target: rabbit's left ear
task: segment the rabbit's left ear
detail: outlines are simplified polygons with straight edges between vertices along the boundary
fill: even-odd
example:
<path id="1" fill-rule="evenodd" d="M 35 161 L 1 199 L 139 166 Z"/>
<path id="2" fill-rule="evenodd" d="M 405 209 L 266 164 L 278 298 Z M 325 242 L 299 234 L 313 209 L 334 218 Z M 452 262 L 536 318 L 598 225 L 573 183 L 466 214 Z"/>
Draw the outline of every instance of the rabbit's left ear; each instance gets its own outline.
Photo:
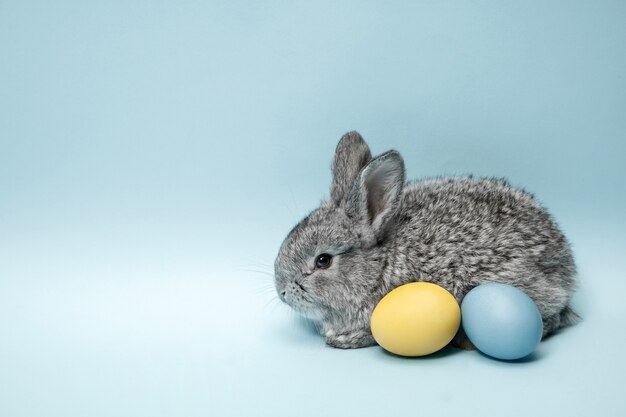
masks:
<path id="1" fill-rule="evenodd" d="M 405 169 L 403 159 L 397 151 L 391 150 L 377 157 L 364 167 L 354 184 L 349 197 L 346 201 L 346 213 L 350 216 L 356 218 L 371 228 L 378 241 L 382 239 L 388 226 L 401 206 L 403 189 L 405 180 Z"/>

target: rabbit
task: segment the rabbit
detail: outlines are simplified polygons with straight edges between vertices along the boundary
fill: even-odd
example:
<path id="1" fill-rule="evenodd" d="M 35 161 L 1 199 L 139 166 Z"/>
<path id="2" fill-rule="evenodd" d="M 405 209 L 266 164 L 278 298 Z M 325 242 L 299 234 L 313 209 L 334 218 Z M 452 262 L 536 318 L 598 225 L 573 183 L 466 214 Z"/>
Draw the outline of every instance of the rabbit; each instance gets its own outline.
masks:
<path id="1" fill-rule="evenodd" d="M 370 329 L 370 318 L 375 306 L 390 290 L 410 282 L 431 282 L 448 290 L 459 304 L 471 289 L 483 283 L 498 282 L 512 285 L 522 290 L 534 300 L 542 316 L 544 338 L 562 327 L 576 323 L 580 318 L 569 305 L 576 286 L 576 269 L 570 245 L 548 212 L 526 191 L 511 187 L 504 179 L 463 177 L 441 177 L 405 183 L 405 169 L 403 159 L 397 151 L 391 150 L 373 158 L 367 144 L 357 132 L 349 132 L 340 139 L 334 157 L 330 197 L 295 226 L 288 234 L 281 246 L 274 267 L 274 284 L 280 300 L 314 322 L 326 344 L 338 348 L 360 348 L 376 344 Z M 452 341 L 454 345 L 467 349 L 474 348 L 461 329 Z"/>

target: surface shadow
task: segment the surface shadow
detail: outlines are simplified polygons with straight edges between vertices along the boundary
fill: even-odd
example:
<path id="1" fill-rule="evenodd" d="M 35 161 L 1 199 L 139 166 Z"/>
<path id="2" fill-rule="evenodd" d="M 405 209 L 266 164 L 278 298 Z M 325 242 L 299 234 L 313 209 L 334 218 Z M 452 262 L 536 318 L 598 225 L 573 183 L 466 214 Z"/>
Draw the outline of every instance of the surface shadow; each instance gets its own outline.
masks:
<path id="1" fill-rule="evenodd" d="M 323 341 L 313 321 L 299 315 L 291 314 L 284 318 L 272 328 L 273 337 L 277 337 L 283 340 L 287 341 L 287 343 L 293 345 L 293 344 L 311 346 L 317 345 L 324 342 Z"/>
<path id="2" fill-rule="evenodd" d="M 311 320 L 305 317 L 301 316 L 296 316 L 295 320 L 298 324 L 299 327 L 303 329 L 305 333 L 311 336 L 320 336 L 319 332 L 314 322 Z"/>
<path id="3" fill-rule="evenodd" d="M 484 353 L 477 349 L 476 352 L 482 356 L 482 357 L 487 359 L 493 362 L 503 364 L 513 364 L 511 365 L 520 364 L 525 364 L 540 362 L 545 355 L 538 351 L 540 349 L 536 349 L 536 350 L 530 354 L 522 358 L 516 359 L 501 359 L 490 356 Z"/>
<path id="4" fill-rule="evenodd" d="M 396 358 L 401 360 L 414 361 L 424 361 L 435 360 L 444 358 L 464 352 L 464 350 L 453 346 L 449 345 L 438 351 L 428 355 L 420 356 L 404 356 L 393 353 L 386 350 L 380 346 L 380 355 L 384 357 L 391 357 Z"/>

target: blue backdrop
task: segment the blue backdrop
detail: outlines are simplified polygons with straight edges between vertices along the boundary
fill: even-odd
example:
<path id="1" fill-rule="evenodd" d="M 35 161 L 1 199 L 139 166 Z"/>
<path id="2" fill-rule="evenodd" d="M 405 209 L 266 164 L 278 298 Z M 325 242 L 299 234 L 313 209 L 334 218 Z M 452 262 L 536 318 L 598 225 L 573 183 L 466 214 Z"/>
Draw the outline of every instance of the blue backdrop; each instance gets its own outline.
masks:
<path id="1" fill-rule="evenodd" d="M 622 1 L 524 1 L 318 2 L 0 1 L 0 416 L 243 416 L 402 415 L 561 416 L 617 415 L 621 411 L 626 375 L 624 319 L 626 129 L 626 3 Z M 376 155 L 393 147 L 403 153 L 410 178 L 469 173 L 506 177 L 531 191 L 554 215 L 572 242 L 580 272 L 580 288 L 573 303 L 586 321 L 542 343 L 533 359 L 514 364 L 492 360 L 477 353 L 449 349 L 423 359 L 403 359 L 386 354 L 378 347 L 349 351 L 327 348 L 311 327 L 274 298 L 271 273 L 278 247 L 289 229 L 328 195 L 331 157 L 340 135 L 359 129 Z"/>

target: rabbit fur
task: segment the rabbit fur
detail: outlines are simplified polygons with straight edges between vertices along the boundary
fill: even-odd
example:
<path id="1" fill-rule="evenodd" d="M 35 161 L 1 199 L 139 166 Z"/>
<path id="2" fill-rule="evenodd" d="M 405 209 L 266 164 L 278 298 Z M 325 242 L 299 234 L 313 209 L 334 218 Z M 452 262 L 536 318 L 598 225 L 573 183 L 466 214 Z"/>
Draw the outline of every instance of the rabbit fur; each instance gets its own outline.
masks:
<path id="1" fill-rule="evenodd" d="M 466 293 L 478 285 L 489 282 L 510 284 L 522 290 L 534 300 L 542 316 L 545 336 L 564 326 L 574 324 L 580 317 L 568 306 L 575 287 L 575 265 L 569 244 L 548 212 L 527 192 L 512 187 L 503 179 L 462 177 L 437 178 L 406 183 L 403 159 L 397 151 L 391 150 L 373 159 L 369 147 L 357 132 L 348 132 L 338 143 L 332 167 L 333 176 L 330 197 L 295 226 L 282 243 L 275 264 L 275 286 L 280 299 L 314 322 L 328 345 L 340 348 L 357 348 L 375 344 L 369 325 L 372 311 L 382 297 L 398 286 L 415 281 L 432 282 L 448 290 L 460 304 Z M 316 257 L 321 254 L 332 255 L 330 266 L 323 268 L 316 267 Z M 467 347 L 468 343 L 461 330 L 453 343 Z"/>

